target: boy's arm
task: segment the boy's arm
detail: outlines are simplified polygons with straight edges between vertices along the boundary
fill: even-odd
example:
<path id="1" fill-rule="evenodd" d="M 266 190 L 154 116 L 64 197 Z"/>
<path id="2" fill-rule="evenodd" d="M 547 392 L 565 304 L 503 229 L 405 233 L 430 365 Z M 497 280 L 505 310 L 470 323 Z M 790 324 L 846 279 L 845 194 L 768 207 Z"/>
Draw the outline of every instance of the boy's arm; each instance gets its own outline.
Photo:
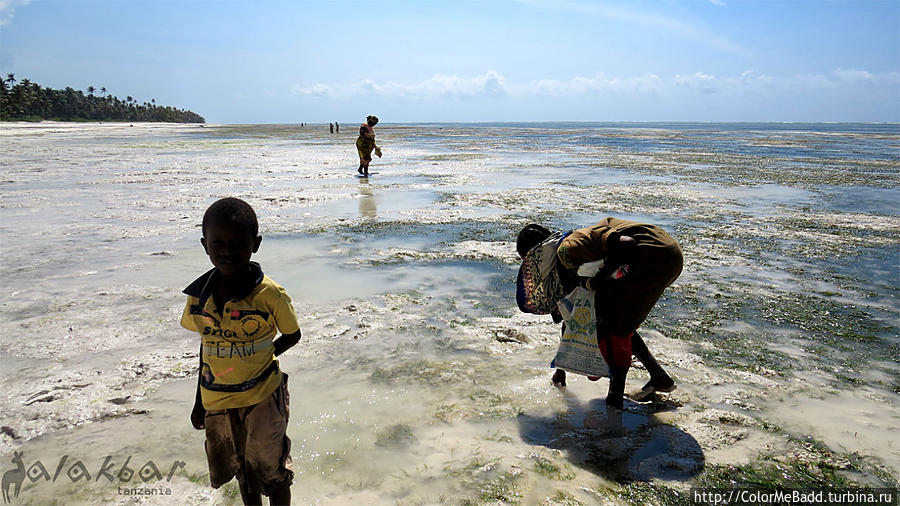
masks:
<path id="1" fill-rule="evenodd" d="M 202 355 L 202 341 L 199 356 L 199 362 L 197 386 L 194 406 L 191 415 L 191 422 L 194 428 L 198 430 L 201 430 L 205 428 L 205 417 L 206 411 L 202 404 L 200 380 L 201 378 L 203 362 Z"/>
<path id="2" fill-rule="evenodd" d="M 271 310 L 277 327 L 283 334 L 273 342 L 274 348 L 274 355 L 277 356 L 298 343 L 301 337 L 301 333 L 298 320 L 290 297 L 284 289 L 279 286 L 278 295 L 272 305 Z"/>
<path id="3" fill-rule="evenodd" d="M 301 337 L 301 332 L 299 329 L 295 332 L 290 334 L 283 334 L 273 342 L 275 356 L 278 356 L 298 343 Z"/>
<path id="4" fill-rule="evenodd" d="M 198 377 L 195 401 L 190 417 L 192 425 L 195 429 L 200 430 L 205 428 L 205 416 L 206 412 L 202 404 L 200 385 L 200 378 L 202 373 L 203 363 L 203 344 L 201 340 L 198 358 L 199 362 L 198 371 Z M 190 312 L 192 301 L 189 296 L 182 315 L 181 324 L 185 329 L 195 332 L 198 331 Z"/>

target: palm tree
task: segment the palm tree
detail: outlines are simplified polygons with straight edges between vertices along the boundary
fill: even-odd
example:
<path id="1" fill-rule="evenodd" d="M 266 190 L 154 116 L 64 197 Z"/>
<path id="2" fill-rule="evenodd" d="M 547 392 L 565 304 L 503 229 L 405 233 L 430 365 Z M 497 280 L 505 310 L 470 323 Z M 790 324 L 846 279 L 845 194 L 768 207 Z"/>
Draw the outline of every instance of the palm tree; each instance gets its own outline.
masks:
<path id="1" fill-rule="evenodd" d="M 107 93 L 107 89 L 105 87 L 101 87 L 100 92 L 101 94 L 106 95 Z"/>
<path id="2" fill-rule="evenodd" d="M 86 91 L 88 92 L 89 96 L 93 97 L 93 95 L 95 91 L 96 90 L 94 86 L 89 86 Z"/>
<path id="3" fill-rule="evenodd" d="M 15 75 L 14 73 L 10 73 L 8 74 L 7 75 L 6 82 L 11 86 L 16 82 Z"/>

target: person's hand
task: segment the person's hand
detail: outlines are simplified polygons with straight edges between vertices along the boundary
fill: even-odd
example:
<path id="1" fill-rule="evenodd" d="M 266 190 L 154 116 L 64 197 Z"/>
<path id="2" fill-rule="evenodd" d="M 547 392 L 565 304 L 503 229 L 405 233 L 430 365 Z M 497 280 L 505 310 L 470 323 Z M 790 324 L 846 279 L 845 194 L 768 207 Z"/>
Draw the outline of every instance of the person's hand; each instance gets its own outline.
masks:
<path id="1" fill-rule="evenodd" d="M 374 149 L 375 154 L 380 158 L 382 157 L 382 152 L 380 148 L 376 146 Z"/>
<path id="2" fill-rule="evenodd" d="M 636 241 L 633 237 L 629 236 L 622 236 L 620 235 L 618 239 L 618 244 L 620 248 L 630 249 L 636 246 Z"/>
<path id="3" fill-rule="evenodd" d="M 618 232 L 613 231 L 607 237 L 607 247 L 608 255 L 605 264 L 595 276 L 584 281 L 583 286 L 590 290 L 600 290 L 604 289 L 605 285 L 616 280 L 610 279 L 610 277 L 618 268 L 624 264 L 628 264 L 631 256 L 637 243 L 633 237 L 620 235 Z"/>
<path id="4" fill-rule="evenodd" d="M 205 428 L 205 419 L 206 411 L 201 404 L 195 404 L 193 408 L 192 412 L 190 416 L 191 422 L 194 428 L 198 430 L 201 430 Z"/>

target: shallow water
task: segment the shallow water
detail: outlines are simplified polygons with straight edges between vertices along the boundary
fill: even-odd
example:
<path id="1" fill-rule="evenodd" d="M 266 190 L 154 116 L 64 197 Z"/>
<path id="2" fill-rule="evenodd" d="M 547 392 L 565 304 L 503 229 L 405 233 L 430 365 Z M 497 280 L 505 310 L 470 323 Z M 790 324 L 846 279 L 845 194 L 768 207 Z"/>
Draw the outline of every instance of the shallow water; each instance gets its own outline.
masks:
<path id="1" fill-rule="evenodd" d="M 213 492 L 206 486 L 202 435 L 189 427 L 197 339 L 179 327 L 183 287 L 210 266 L 199 244 L 199 221 L 206 206 L 223 195 L 240 196 L 256 207 L 264 240 L 256 261 L 293 296 L 304 339 L 280 360 L 290 377 L 296 503 L 456 503 L 612 501 L 636 479 L 683 491 L 717 466 L 753 463 L 775 451 L 795 455 L 800 441 L 813 441 L 854 464 L 839 471 L 860 483 L 880 483 L 900 470 L 900 451 L 890 437 L 900 417 L 900 304 L 899 133 L 895 125 L 584 125 L 580 124 L 380 126 L 377 132 L 385 153 L 369 179 L 355 179 L 354 136 L 289 125 L 195 126 L 3 124 L 0 188 L 0 309 L 8 330 L 0 343 L 0 442 L 7 470 L 15 451 L 23 451 L 25 468 L 40 460 L 53 474 L 62 455 L 81 460 L 93 475 L 107 456 L 166 467 L 184 461 L 170 480 L 148 482 L 185 503 L 239 503 L 233 484 Z M 607 383 L 571 377 L 566 391 L 551 387 L 548 367 L 559 333 L 548 317 L 523 316 L 514 306 L 515 232 L 532 220 L 562 229 L 589 225 L 607 215 L 660 224 L 681 242 L 687 266 L 643 326 L 649 346 L 680 383 L 677 391 L 650 405 L 629 404 L 625 413 L 608 413 L 602 401 Z M 142 502 L 121 493 L 121 480 L 76 481 L 64 474 L 56 481 L 26 479 L 20 502 Z M 647 374 L 638 367 L 629 375 L 629 389 L 643 385 Z M 143 502 L 170 504 L 172 496 L 153 496 Z"/>

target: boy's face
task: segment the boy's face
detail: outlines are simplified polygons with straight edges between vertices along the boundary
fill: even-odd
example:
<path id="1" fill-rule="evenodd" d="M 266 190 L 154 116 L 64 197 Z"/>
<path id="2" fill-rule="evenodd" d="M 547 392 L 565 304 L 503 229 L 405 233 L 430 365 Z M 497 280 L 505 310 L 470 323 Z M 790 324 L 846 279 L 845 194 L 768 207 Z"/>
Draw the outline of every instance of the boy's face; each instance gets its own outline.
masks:
<path id="1" fill-rule="evenodd" d="M 234 227 L 211 223 L 207 228 L 201 242 L 212 263 L 224 276 L 229 277 L 237 276 L 245 273 L 252 255 L 257 252 L 261 242 L 262 236 L 254 236 L 246 231 Z"/>

